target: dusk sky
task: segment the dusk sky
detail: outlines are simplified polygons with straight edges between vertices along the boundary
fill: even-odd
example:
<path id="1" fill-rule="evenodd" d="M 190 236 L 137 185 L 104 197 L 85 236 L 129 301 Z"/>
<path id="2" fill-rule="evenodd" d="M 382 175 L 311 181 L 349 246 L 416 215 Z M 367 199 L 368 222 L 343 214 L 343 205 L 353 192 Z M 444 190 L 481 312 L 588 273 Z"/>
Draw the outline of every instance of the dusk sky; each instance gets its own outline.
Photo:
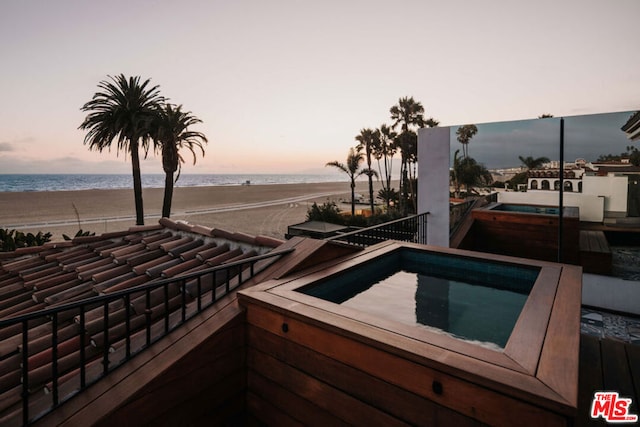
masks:
<path id="1" fill-rule="evenodd" d="M 322 166 L 330 160 L 344 160 L 360 129 L 390 123 L 389 109 L 400 97 L 412 96 L 424 105 L 427 117 L 434 117 L 444 125 L 530 119 L 547 112 L 560 117 L 640 108 L 640 56 L 638 52 L 640 4 L 639 0 L 443 1 L 180 1 L 2 0 L 0 8 L 0 173 L 130 173 L 129 158 L 123 154 L 90 152 L 83 144 L 84 132 L 77 129 L 85 117 L 79 108 L 95 94 L 98 83 L 109 75 L 138 75 L 160 86 L 162 94 L 203 120 L 195 129 L 206 134 L 210 141 L 205 158 L 198 158 L 196 167 L 186 164 L 182 173 L 283 173 L 332 172 Z M 142 173 L 162 173 L 160 160 L 152 155 L 142 163 Z M 470 155 L 479 155 L 471 145 Z"/>

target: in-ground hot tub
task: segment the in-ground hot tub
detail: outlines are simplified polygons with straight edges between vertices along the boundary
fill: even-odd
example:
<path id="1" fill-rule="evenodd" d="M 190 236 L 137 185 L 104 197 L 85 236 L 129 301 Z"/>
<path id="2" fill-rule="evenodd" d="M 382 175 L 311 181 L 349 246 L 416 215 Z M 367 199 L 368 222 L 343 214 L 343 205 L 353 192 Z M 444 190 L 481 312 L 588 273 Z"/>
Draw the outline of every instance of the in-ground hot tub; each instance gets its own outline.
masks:
<path id="1" fill-rule="evenodd" d="M 558 261 L 559 227 L 560 219 L 558 206 L 492 203 L 483 208 L 472 210 L 473 225 L 469 236 L 464 241 L 463 248 L 492 253 L 551 261 Z M 564 207 L 562 222 L 563 226 L 562 237 L 562 261 L 574 264 L 579 264 L 579 209 L 575 207 Z"/>
<path id="2" fill-rule="evenodd" d="M 566 425 L 576 412 L 581 278 L 581 269 L 572 266 L 409 244 L 384 243 L 354 255 L 243 291 L 239 301 L 248 309 L 250 374 L 272 376 L 271 381 L 288 383 L 291 376 L 304 376 L 290 391 L 329 408 L 347 396 L 372 411 L 379 411 L 402 421 L 417 424 L 453 424 L 467 418 L 493 425 Z M 280 363 L 263 371 L 261 360 L 268 353 Z M 339 418 L 353 422 L 348 411 Z M 251 357 L 254 346 L 260 349 L 255 357 Z M 388 396 L 406 396 L 398 401 Z"/>

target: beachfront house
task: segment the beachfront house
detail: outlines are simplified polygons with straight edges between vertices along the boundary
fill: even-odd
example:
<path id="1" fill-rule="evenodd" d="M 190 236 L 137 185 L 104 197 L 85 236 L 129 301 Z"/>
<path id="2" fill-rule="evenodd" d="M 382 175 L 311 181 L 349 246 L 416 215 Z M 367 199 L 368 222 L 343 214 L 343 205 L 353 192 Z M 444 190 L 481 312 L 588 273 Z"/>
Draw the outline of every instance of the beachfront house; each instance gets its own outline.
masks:
<path id="1" fill-rule="evenodd" d="M 640 373 L 638 345 L 584 334 L 597 312 L 584 313 L 584 307 L 604 303 L 602 287 L 612 284 L 602 275 L 584 275 L 579 266 L 521 257 L 450 248 L 449 165 L 450 129 L 436 128 L 419 131 L 419 214 L 401 221 L 321 239 L 295 237 L 287 241 L 210 228 L 163 219 L 159 224 L 20 250 L 0 256 L 0 425 L 217 425 L 370 424 L 397 425 L 588 425 L 595 390 L 614 390 L 637 403 L 639 395 L 635 379 Z M 604 308 L 628 312 L 636 297 L 614 280 L 619 299 Z M 363 293 L 364 300 L 355 301 L 350 297 L 388 276 L 381 295 Z M 482 310 L 469 316 L 462 306 Z M 406 281 L 405 271 L 420 274 Z"/>

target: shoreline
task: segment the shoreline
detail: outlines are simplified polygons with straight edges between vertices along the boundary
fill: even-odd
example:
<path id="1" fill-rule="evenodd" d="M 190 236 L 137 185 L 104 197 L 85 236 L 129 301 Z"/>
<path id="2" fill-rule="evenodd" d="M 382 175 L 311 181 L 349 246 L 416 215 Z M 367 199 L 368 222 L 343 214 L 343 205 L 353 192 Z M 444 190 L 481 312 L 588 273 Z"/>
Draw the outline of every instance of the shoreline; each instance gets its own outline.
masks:
<path id="1" fill-rule="evenodd" d="M 350 203 L 340 204 L 341 199 L 351 200 L 349 183 L 346 179 L 340 182 L 277 184 L 225 185 L 178 187 L 174 189 L 171 219 L 182 220 L 195 224 L 258 235 L 283 238 L 288 226 L 306 221 L 307 209 L 314 203 L 336 202 L 341 210 L 350 210 Z M 0 192 L 0 228 L 14 228 L 21 231 L 35 233 L 39 231 L 53 233 L 52 241 L 61 241 L 63 233 L 72 236 L 79 230 L 78 222 L 82 230 L 101 234 L 105 232 L 119 231 L 135 225 L 133 189 L 93 189 L 88 190 L 33 191 L 25 192 Z M 145 224 L 157 224 L 162 208 L 163 188 L 143 188 Z M 366 181 L 357 181 L 356 193 L 368 193 Z M 377 194 L 379 184 L 375 183 L 374 187 Z"/>

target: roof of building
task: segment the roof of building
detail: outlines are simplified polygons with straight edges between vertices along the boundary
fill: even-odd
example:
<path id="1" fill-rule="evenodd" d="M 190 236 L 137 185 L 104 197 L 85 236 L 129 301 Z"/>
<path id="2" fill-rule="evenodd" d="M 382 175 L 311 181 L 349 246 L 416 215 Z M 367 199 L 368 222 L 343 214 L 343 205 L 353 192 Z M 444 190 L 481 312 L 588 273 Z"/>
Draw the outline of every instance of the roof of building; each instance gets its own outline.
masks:
<path id="1" fill-rule="evenodd" d="M 170 278 L 267 253 L 286 242 L 270 237 L 230 232 L 162 218 L 157 225 L 132 227 L 125 231 L 78 238 L 65 242 L 48 243 L 38 247 L 21 248 L 13 252 L 0 253 L 0 320 L 7 320 L 21 315 L 64 304 Z M 0 421 L 3 412 L 17 405 L 21 398 L 21 385 L 20 365 L 22 361 L 21 347 L 23 338 L 20 324 L 0 329 Z M 42 391 L 51 377 L 52 350 L 51 322 L 44 319 L 29 322 L 29 386 L 33 393 Z M 57 352 L 61 372 L 66 371 L 79 362 L 64 359 L 77 355 L 80 344 L 80 327 L 76 317 L 58 319 L 59 344 Z M 100 351 L 102 307 L 94 313 L 90 310 L 86 312 L 86 343 L 91 343 L 86 350 L 88 357 Z M 131 320 L 146 316 L 147 304 L 137 301 L 132 295 L 129 309 L 134 315 Z M 195 283 L 186 282 L 187 298 L 194 299 Z M 218 287 L 217 276 L 208 283 L 196 283 L 200 292 L 200 286 Z M 179 295 L 178 284 L 167 288 L 171 298 Z M 119 304 L 111 303 L 115 310 L 124 310 L 121 298 Z M 110 333 L 116 324 L 109 323 Z"/>
<path id="2" fill-rule="evenodd" d="M 640 166 L 636 166 L 627 164 L 628 165 L 620 166 L 598 165 L 598 169 L 597 171 L 598 175 L 606 174 L 611 173 L 640 173 Z"/>

